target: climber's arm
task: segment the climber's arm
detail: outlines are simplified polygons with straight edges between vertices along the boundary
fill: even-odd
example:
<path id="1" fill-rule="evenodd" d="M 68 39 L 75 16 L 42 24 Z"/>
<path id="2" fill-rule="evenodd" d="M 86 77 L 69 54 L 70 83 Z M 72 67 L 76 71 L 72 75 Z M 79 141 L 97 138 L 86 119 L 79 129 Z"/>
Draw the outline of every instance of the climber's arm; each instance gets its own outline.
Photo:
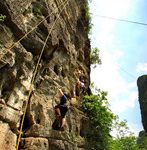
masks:
<path id="1" fill-rule="evenodd" d="M 59 88 L 59 92 L 62 97 L 64 94 L 62 90 L 60 89 Z"/>

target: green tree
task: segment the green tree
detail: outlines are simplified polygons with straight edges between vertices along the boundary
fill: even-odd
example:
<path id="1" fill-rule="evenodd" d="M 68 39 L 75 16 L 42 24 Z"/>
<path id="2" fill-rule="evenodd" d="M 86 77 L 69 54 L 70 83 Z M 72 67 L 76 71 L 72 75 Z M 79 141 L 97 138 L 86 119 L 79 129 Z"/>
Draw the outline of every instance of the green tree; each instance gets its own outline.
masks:
<path id="1" fill-rule="evenodd" d="M 110 135 L 110 132 L 114 115 L 113 114 L 109 108 L 108 106 L 109 106 L 106 96 L 107 96 L 107 92 L 102 91 L 98 89 L 96 95 L 86 96 L 83 98 L 82 107 L 83 112 L 85 112 L 89 118 L 89 123 L 92 128 L 91 132 L 87 135 L 86 140 L 87 138 L 88 143 L 90 143 L 88 149 L 91 150 L 107 150 L 109 146 L 108 140 Z"/>
<path id="2" fill-rule="evenodd" d="M 101 64 L 102 63 L 101 59 L 99 55 L 100 51 L 98 48 L 94 48 L 91 50 L 90 57 L 91 65 L 94 65 L 94 69 L 96 66 L 96 64 Z"/>
<path id="3" fill-rule="evenodd" d="M 89 9 L 88 1 L 87 4 L 85 8 L 86 12 L 85 16 L 87 17 L 85 18 L 88 24 L 87 32 L 90 34 L 91 33 L 92 25 L 91 20 L 92 20 L 90 12 L 90 7 Z"/>
<path id="4" fill-rule="evenodd" d="M 88 143 L 87 149 L 90 150 L 143 150 L 145 149 L 140 149 L 137 143 L 137 139 L 134 135 L 130 130 L 127 124 L 127 120 L 121 121 L 120 121 L 118 116 L 113 114 L 112 112 L 109 108 L 109 104 L 107 98 L 107 92 L 102 91 L 99 89 L 95 88 L 94 83 L 91 83 L 91 87 L 93 91 L 96 94 L 94 94 L 90 96 L 84 96 L 82 103 L 82 111 L 88 116 L 89 120 L 90 127 L 90 131 L 86 136 Z M 115 133 L 115 136 L 111 136 L 114 134 L 111 135 L 112 132 Z"/>
<path id="5" fill-rule="evenodd" d="M 114 120 L 113 127 L 113 131 L 117 132 L 116 133 L 116 137 L 115 137 L 111 139 L 110 140 L 110 150 L 117 150 L 115 149 L 120 150 L 139 150 L 139 148 L 137 144 L 137 139 L 131 131 L 130 132 L 128 125 L 127 127 L 127 122 L 126 120 L 122 121 L 119 120 L 118 116 L 116 116 Z"/>

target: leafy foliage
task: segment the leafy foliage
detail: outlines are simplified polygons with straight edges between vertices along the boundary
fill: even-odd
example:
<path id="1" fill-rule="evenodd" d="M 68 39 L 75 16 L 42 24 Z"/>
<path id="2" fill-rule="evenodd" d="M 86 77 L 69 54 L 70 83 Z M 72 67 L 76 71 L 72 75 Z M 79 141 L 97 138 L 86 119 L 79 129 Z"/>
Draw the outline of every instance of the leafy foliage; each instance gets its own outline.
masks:
<path id="1" fill-rule="evenodd" d="M 87 32 L 90 33 L 92 28 L 92 24 L 91 21 L 92 19 L 90 13 L 90 9 L 88 3 L 87 4 L 85 9 L 86 11 L 86 20 L 88 23 L 88 27 Z"/>
<path id="2" fill-rule="evenodd" d="M 0 22 L 3 22 L 5 20 L 6 16 L 1 14 L 0 15 Z"/>
<path id="3" fill-rule="evenodd" d="M 94 69 L 96 66 L 96 64 L 101 64 L 101 62 L 102 64 L 101 59 L 99 55 L 100 50 L 97 48 L 93 48 L 91 52 L 90 57 L 91 65 L 94 65 Z"/>
<path id="4" fill-rule="evenodd" d="M 137 139 L 131 131 L 130 132 L 128 125 L 127 127 L 127 122 L 126 120 L 122 121 L 119 121 L 119 119 L 117 115 L 114 119 L 113 128 L 115 130 L 116 134 L 116 138 L 110 139 L 110 149 L 113 150 L 139 150 L 139 148 L 137 144 Z"/>
<path id="5" fill-rule="evenodd" d="M 137 144 L 136 143 L 136 137 L 132 135 L 133 136 L 129 135 L 131 136 L 127 136 L 120 139 L 111 139 L 110 142 L 111 140 L 110 145 L 110 150 L 139 150 L 139 148 Z"/>
<path id="6" fill-rule="evenodd" d="M 137 140 L 137 143 L 140 150 L 147 150 L 147 133 L 145 131 L 141 131 L 139 134 L 139 136 Z"/>
<path id="7" fill-rule="evenodd" d="M 133 133 L 129 131 L 129 127 L 127 125 L 127 121 L 126 120 L 122 121 L 120 121 L 118 116 L 115 116 L 113 123 L 113 131 L 114 129 L 116 133 L 116 137 L 119 139 L 120 139 L 126 136 L 127 135 L 132 135 Z"/>
<path id="8" fill-rule="evenodd" d="M 110 135 L 109 134 L 111 129 L 112 123 L 112 121 L 114 117 L 113 113 L 112 113 L 108 107 L 108 102 L 106 97 L 107 95 L 107 93 L 103 91 L 99 90 L 97 90 L 97 95 L 85 96 L 83 100 L 82 107 L 83 112 L 85 112 L 89 118 L 90 122 L 89 122 L 92 127 L 93 131 L 91 131 L 87 137 L 88 143 L 90 143 L 89 148 L 89 150 L 101 150 L 108 149 L 108 140 Z"/>
<path id="9" fill-rule="evenodd" d="M 42 15 L 42 7 L 39 6 L 35 6 L 33 9 L 34 14 L 37 15 Z"/>
<path id="10" fill-rule="evenodd" d="M 87 135 L 86 138 L 88 142 L 88 147 L 86 147 L 90 150 L 140 150 L 142 149 L 139 149 L 139 145 L 137 143 L 137 139 L 134 135 L 129 129 L 127 125 L 127 121 L 126 120 L 122 121 L 119 120 L 118 116 L 114 115 L 109 108 L 109 104 L 107 98 L 107 92 L 106 92 L 99 90 L 95 90 L 96 94 L 89 96 L 84 96 L 82 104 L 82 111 L 87 114 L 88 118 L 89 116 L 90 131 Z M 115 137 L 111 137 L 110 133 L 112 130 L 116 133 Z"/>

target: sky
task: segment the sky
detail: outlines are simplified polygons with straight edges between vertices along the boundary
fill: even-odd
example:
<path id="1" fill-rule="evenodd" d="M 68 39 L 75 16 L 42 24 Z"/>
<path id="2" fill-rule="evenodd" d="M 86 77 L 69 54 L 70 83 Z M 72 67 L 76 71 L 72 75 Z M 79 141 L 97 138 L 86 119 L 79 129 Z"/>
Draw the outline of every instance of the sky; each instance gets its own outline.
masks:
<path id="1" fill-rule="evenodd" d="M 121 19 L 143 23 L 147 23 L 147 18 L 145 14 L 147 8 L 147 4 L 145 0 L 93 0 L 89 3 L 90 7 L 90 11 L 92 19 L 92 31 L 90 36 L 92 49 L 96 47 L 100 50 L 100 56 L 102 61 L 102 65 L 98 65 L 95 69 L 91 68 L 91 82 L 94 82 L 96 86 L 104 91 L 108 91 L 108 99 L 111 106 L 112 111 L 119 116 L 120 120 L 127 120 L 127 123 L 131 131 L 135 133 L 136 137 L 138 135 L 139 131 L 143 130 L 141 119 L 140 108 L 139 104 L 138 99 L 137 78 L 147 72 L 147 37 L 147 26 L 143 25 L 126 22 L 100 17 L 101 16 L 111 17 Z"/>

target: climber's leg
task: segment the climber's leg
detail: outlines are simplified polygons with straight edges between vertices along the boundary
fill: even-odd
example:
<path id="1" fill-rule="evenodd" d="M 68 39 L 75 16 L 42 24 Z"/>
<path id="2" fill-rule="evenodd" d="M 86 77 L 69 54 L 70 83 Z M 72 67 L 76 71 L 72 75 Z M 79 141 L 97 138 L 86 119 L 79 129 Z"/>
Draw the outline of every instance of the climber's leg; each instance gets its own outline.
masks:
<path id="1" fill-rule="evenodd" d="M 65 121 L 65 116 L 68 110 L 67 106 L 62 107 L 60 108 L 61 112 L 60 125 L 60 129 L 63 130 L 64 130 L 65 123 L 66 119 Z"/>
<path id="2" fill-rule="evenodd" d="M 55 113 L 56 117 L 57 117 L 61 116 L 60 107 L 58 104 L 57 107 L 56 105 L 54 111 L 55 109 Z"/>

